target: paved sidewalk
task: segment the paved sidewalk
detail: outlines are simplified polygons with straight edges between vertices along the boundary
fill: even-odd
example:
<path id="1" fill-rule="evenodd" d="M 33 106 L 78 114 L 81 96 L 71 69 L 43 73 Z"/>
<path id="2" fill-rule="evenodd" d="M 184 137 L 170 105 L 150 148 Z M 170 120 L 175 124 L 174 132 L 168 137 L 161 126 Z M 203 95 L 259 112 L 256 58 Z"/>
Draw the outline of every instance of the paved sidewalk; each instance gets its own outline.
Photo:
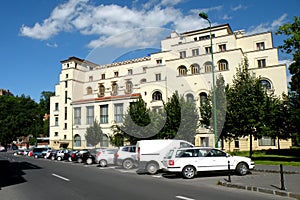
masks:
<path id="1" fill-rule="evenodd" d="M 219 181 L 219 185 L 235 188 L 249 190 L 257 192 L 261 192 L 278 195 L 282 196 L 286 196 L 298 199 L 300 199 L 300 167 L 283 166 L 284 175 L 283 173 L 284 182 L 282 185 L 280 171 L 280 166 L 256 165 L 255 169 L 250 175 L 246 176 L 231 176 L 231 182 L 228 182 L 228 177 L 225 181 L 224 179 Z"/>

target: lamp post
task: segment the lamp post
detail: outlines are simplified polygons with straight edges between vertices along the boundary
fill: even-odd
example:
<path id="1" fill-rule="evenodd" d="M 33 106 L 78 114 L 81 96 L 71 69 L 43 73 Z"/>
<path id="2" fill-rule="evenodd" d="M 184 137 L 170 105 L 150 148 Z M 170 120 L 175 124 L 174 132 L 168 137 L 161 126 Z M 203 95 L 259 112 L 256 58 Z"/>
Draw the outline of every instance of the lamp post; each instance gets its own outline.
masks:
<path id="1" fill-rule="evenodd" d="M 72 139 L 71 142 L 72 152 L 74 148 L 74 144 L 73 129 L 73 107 L 71 107 L 71 135 Z M 66 98 L 71 101 L 70 105 L 72 106 L 72 99 L 69 97 Z"/>
<path id="2" fill-rule="evenodd" d="M 210 44 L 211 44 L 210 48 L 211 52 L 212 68 L 212 79 L 213 85 L 212 83 L 213 101 L 213 129 L 215 144 L 216 149 L 218 146 L 217 126 L 217 118 L 216 101 L 216 93 L 215 88 L 216 90 L 215 83 L 215 77 L 214 70 L 215 72 L 214 62 L 213 51 L 212 36 L 212 32 L 211 23 L 209 19 L 207 14 L 203 12 L 200 12 L 199 15 L 201 18 L 207 20 L 209 22 L 210 32 Z"/>

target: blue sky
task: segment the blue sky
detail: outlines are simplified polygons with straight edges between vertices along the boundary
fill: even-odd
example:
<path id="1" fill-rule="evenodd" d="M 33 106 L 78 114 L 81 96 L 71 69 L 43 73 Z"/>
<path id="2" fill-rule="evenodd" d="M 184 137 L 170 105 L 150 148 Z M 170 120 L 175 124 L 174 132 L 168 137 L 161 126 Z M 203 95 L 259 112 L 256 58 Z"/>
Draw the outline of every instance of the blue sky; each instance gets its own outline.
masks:
<path id="1" fill-rule="evenodd" d="M 197 14 L 202 11 L 206 12 L 214 25 L 229 23 L 233 30 L 244 29 L 247 34 L 268 31 L 276 31 L 280 25 L 292 21 L 294 16 L 299 16 L 300 0 L 291 0 L 287 1 L 277 0 L 253 0 L 249 1 L 235 0 L 152 0 L 148 1 L 140 0 L 120 0 L 116 1 L 110 0 L 101 1 L 92 0 L 3 0 L 0 7 L 1 19 L 0 17 L 1 33 L 0 55 L 2 60 L 1 69 L 0 88 L 9 90 L 15 95 L 24 94 L 39 102 L 41 91 L 54 91 L 55 86 L 58 82 L 61 66 L 60 61 L 72 56 L 90 60 L 100 64 L 110 63 L 123 54 L 136 49 L 147 48 L 159 48 L 159 41 L 172 31 L 182 32 L 204 28 L 208 26 L 207 21 L 200 19 Z M 273 34 L 274 46 L 282 44 L 284 37 Z M 291 56 L 280 53 L 280 60 L 289 60 Z"/>

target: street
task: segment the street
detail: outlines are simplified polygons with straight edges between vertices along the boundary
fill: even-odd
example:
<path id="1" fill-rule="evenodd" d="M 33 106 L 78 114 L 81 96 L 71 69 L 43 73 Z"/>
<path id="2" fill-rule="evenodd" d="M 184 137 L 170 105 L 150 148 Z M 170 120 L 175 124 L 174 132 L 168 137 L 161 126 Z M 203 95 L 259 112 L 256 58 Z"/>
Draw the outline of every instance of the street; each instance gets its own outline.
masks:
<path id="1" fill-rule="evenodd" d="M 191 180 L 187 180 L 174 176 L 163 176 L 159 174 L 153 176 L 147 175 L 139 175 L 133 170 L 128 171 L 114 167 L 101 168 L 96 165 L 86 165 L 63 161 L 56 161 L 18 156 L 14 156 L 10 153 L 0 153 L 0 191 L 1 199 L 20 199 L 24 200 L 35 199 L 75 199 L 109 199 L 113 200 L 118 199 L 128 199 L 132 200 L 139 199 L 148 200 L 161 199 L 183 199 L 187 200 L 200 199 L 241 199 L 245 200 L 249 199 L 288 199 L 290 198 L 276 196 L 272 195 L 222 187 L 216 185 L 217 180 L 226 178 L 226 175 L 205 176 L 201 176 Z"/>

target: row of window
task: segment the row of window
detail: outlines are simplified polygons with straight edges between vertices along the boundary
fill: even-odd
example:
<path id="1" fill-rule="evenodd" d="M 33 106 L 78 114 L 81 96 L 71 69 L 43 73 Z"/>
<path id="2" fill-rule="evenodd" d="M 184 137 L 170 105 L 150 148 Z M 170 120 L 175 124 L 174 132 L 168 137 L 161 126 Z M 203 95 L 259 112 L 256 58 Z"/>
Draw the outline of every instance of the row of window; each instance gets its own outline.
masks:
<path id="1" fill-rule="evenodd" d="M 74 147 L 81 147 L 82 139 L 81 141 L 81 136 L 77 134 L 75 135 L 74 136 L 73 141 Z M 101 147 L 108 147 L 109 145 L 108 136 L 105 134 L 103 134 L 102 140 L 100 142 Z M 60 136 L 59 135 L 58 132 L 55 132 L 54 135 L 56 137 Z M 67 135 L 64 135 L 64 140 L 67 140 Z"/>

